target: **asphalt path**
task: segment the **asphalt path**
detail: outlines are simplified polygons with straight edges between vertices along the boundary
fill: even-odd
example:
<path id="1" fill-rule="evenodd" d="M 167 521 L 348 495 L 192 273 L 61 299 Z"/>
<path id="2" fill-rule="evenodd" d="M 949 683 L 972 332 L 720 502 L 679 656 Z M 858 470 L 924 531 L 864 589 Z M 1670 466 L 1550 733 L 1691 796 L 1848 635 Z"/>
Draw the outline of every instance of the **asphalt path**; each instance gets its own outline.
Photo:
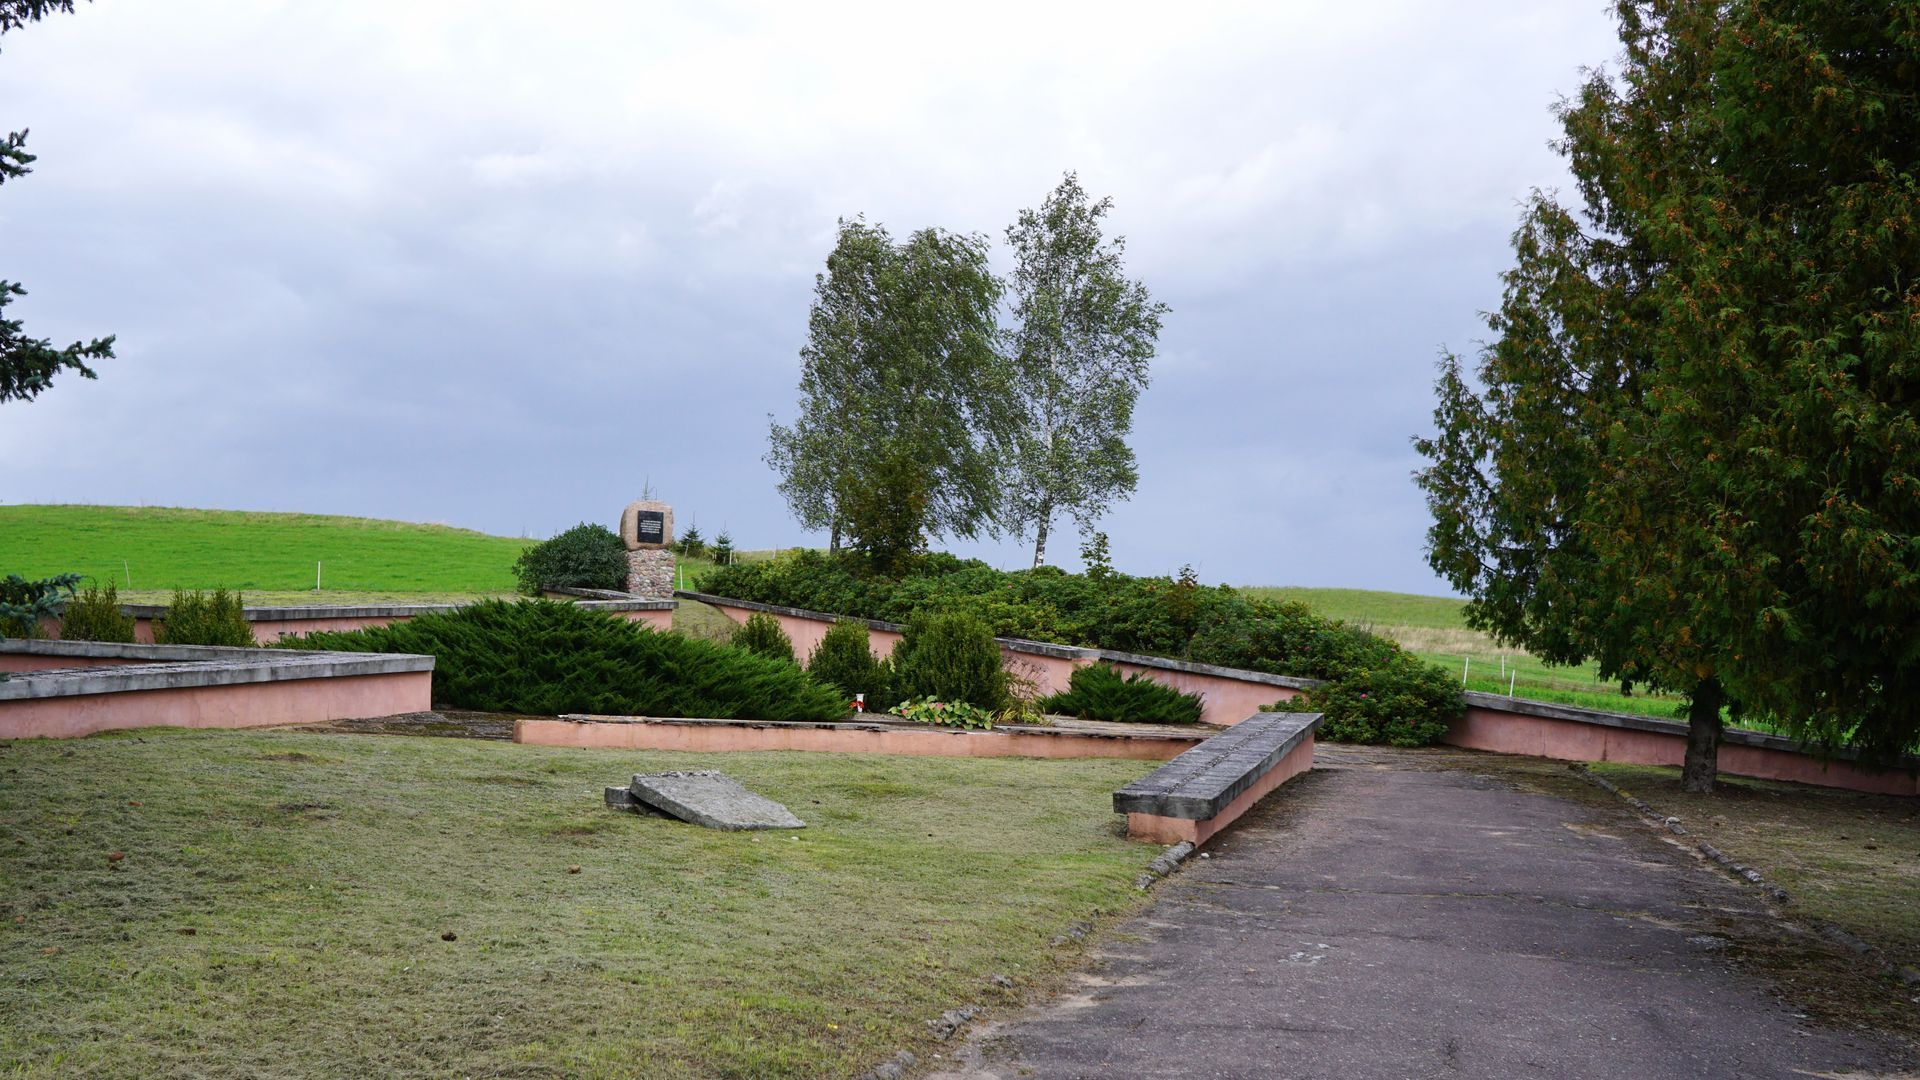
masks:
<path id="1" fill-rule="evenodd" d="M 1771 917 L 1756 891 L 1703 864 L 1623 811 L 1520 786 L 1461 754 L 1437 768 L 1431 755 L 1324 749 L 1317 769 L 1289 784 L 1157 889 L 1151 907 L 1100 942 L 1070 992 L 980 1032 L 945 1061 L 941 1078 L 1088 1077 L 1408 1078 L 1439 1077 L 1801 1078 L 1857 1071 L 1880 1076 L 1904 1074 L 1905 1049 L 1863 1033 L 1823 1028 L 1782 1001 L 1729 957 L 1728 926 Z"/>

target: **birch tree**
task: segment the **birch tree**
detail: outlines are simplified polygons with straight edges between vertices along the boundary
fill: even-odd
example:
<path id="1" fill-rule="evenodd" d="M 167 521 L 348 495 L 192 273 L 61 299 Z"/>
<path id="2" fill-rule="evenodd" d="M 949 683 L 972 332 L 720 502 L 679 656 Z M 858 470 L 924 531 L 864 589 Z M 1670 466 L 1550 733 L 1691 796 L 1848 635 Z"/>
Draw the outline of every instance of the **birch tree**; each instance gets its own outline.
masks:
<path id="1" fill-rule="evenodd" d="M 1023 210 L 1005 233 L 1017 262 L 1012 283 L 1014 327 L 1010 333 L 1008 363 L 1014 394 L 1014 432 L 1002 513 L 1011 532 L 1034 537 L 1033 566 L 1043 564 L 1053 522 L 1064 513 L 1087 531 L 1115 500 L 1129 497 L 1137 482 L 1136 458 L 1127 443 L 1136 401 L 1146 385 L 1166 305 L 1153 301 L 1144 284 L 1126 277 L 1123 265 L 1124 237 L 1105 238 L 1101 224 L 1113 206 L 1110 197 L 1093 201 L 1070 171 L 1037 210 Z"/>

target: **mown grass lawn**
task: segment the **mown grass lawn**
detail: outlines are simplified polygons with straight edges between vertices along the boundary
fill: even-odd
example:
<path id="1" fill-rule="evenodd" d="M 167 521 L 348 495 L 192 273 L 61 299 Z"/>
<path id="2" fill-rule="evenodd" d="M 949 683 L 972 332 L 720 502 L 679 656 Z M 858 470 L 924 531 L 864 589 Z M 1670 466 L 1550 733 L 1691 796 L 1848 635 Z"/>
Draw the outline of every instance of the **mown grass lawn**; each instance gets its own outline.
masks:
<path id="1" fill-rule="evenodd" d="M 1012 1003 L 990 978 L 1005 973 L 1023 992 L 1053 979 L 1072 959 L 1047 942 L 1076 918 L 1133 911 L 1142 900 L 1130 882 L 1157 850 L 1118 838 L 1109 792 L 1147 769 L 1146 763 L 910 758 L 785 753 L 709 755 L 546 749 L 469 740 L 273 732 L 147 731 L 68 741 L 12 741 L 0 755 L 0 1073 L 28 1076 L 817 1076 L 858 1074 L 901 1048 L 934 1053 L 923 1022 L 956 1005 Z M 797 811 L 811 827 L 794 833 L 724 833 L 603 810 L 600 789 L 637 771 L 715 766 Z"/>

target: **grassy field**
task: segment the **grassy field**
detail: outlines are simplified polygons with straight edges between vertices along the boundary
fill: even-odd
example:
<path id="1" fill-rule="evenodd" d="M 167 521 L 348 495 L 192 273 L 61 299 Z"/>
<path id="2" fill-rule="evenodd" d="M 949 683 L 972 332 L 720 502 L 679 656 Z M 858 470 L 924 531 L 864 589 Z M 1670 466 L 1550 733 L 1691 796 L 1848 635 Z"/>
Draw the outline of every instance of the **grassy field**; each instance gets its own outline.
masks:
<path id="1" fill-rule="evenodd" d="M 176 588 L 207 589 L 223 587 L 251 592 L 312 592 L 318 562 L 321 583 L 327 590 L 397 594 L 481 594 L 513 591 L 512 562 L 530 542 L 437 525 L 318 515 L 159 508 L 24 505 L 0 507 L 0 569 L 32 578 L 70 571 L 147 597 Z"/>
<path id="2" fill-rule="evenodd" d="M 715 766 L 712 756 L 534 748 L 473 740 L 281 732 L 146 731 L 76 740 L 0 743 L 0 1075 L 42 1077 L 169 1075 L 213 1077 L 511 1076 L 762 1077 L 856 1075 L 904 1047 L 931 1056 L 925 1021 L 954 1006 L 1005 1004 L 1054 980 L 1074 958 L 1047 942 L 1078 918 L 1134 911 L 1142 900 L 1130 881 L 1159 850 L 1118 838 L 1108 796 L 1150 763 L 747 753 L 726 755 L 726 771 L 809 821 L 798 833 L 725 833 L 604 810 L 599 789 L 636 771 Z"/>
<path id="3" fill-rule="evenodd" d="M 436 603 L 512 594 L 516 587 L 511 565 L 530 541 L 435 525 L 337 516 L 161 508 L 17 505 L 0 507 L 0 572 L 36 578 L 72 570 L 97 583 L 114 582 L 127 603 L 166 603 L 174 589 L 242 589 L 249 604 L 280 605 L 398 602 Z M 679 559 L 688 588 L 715 567 L 708 558 Z M 739 561 L 770 557 L 773 552 L 738 552 Z M 322 588 L 313 588 L 317 562 Z"/>
<path id="4" fill-rule="evenodd" d="M 1500 646 L 1487 634 L 1467 627 L 1463 617 L 1464 601 L 1454 598 L 1348 589 L 1254 586 L 1242 589 L 1245 593 L 1307 603 L 1323 614 L 1357 625 L 1392 639 L 1420 657 L 1464 678 L 1467 689 L 1536 700 L 1671 719 L 1682 701 L 1677 697 L 1639 693 L 1622 695 L 1617 684 L 1600 681 L 1594 666 L 1554 667 L 1523 651 Z"/>

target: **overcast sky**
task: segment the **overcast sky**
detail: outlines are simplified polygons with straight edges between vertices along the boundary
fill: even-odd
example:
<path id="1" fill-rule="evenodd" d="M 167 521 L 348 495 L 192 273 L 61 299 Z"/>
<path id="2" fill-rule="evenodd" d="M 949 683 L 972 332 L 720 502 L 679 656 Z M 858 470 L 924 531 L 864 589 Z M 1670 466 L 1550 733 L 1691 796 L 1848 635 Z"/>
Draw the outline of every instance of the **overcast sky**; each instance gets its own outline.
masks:
<path id="1" fill-rule="evenodd" d="M 541 538 L 584 519 L 610 524 L 646 481 L 709 536 L 724 525 L 744 548 L 824 542 L 791 522 L 762 458 L 768 414 L 791 417 L 810 292 L 840 217 L 862 214 L 902 235 L 926 225 L 991 234 L 1004 264 L 1003 228 L 1073 168 L 1091 193 L 1113 196 L 1131 271 L 1172 308 L 1134 431 L 1141 485 L 1104 523 L 1121 570 L 1167 574 L 1190 561 L 1206 580 L 1447 592 L 1423 561 L 1425 518 L 1409 437 L 1430 427 L 1432 366 L 1441 347 L 1473 348 L 1526 193 L 1567 184 L 1550 106 L 1617 50 L 1609 13 L 1598 0 L 1203 4 L 858 5 L 101 0 L 0 38 L 0 131 L 30 127 L 35 173 L 0 190 L 0 274 L 31 290 L 10 309 L 38 337 L 120 336 L 96 383 L 67 377 L 36 402 L 0 410 L 0 500 L 292 510 L 403 518 Z M 1025 558 L 1017 542 L 951 546 L 1011 567 Z M 1071 529 L 1051 550 L 1077 566 Z"/>

